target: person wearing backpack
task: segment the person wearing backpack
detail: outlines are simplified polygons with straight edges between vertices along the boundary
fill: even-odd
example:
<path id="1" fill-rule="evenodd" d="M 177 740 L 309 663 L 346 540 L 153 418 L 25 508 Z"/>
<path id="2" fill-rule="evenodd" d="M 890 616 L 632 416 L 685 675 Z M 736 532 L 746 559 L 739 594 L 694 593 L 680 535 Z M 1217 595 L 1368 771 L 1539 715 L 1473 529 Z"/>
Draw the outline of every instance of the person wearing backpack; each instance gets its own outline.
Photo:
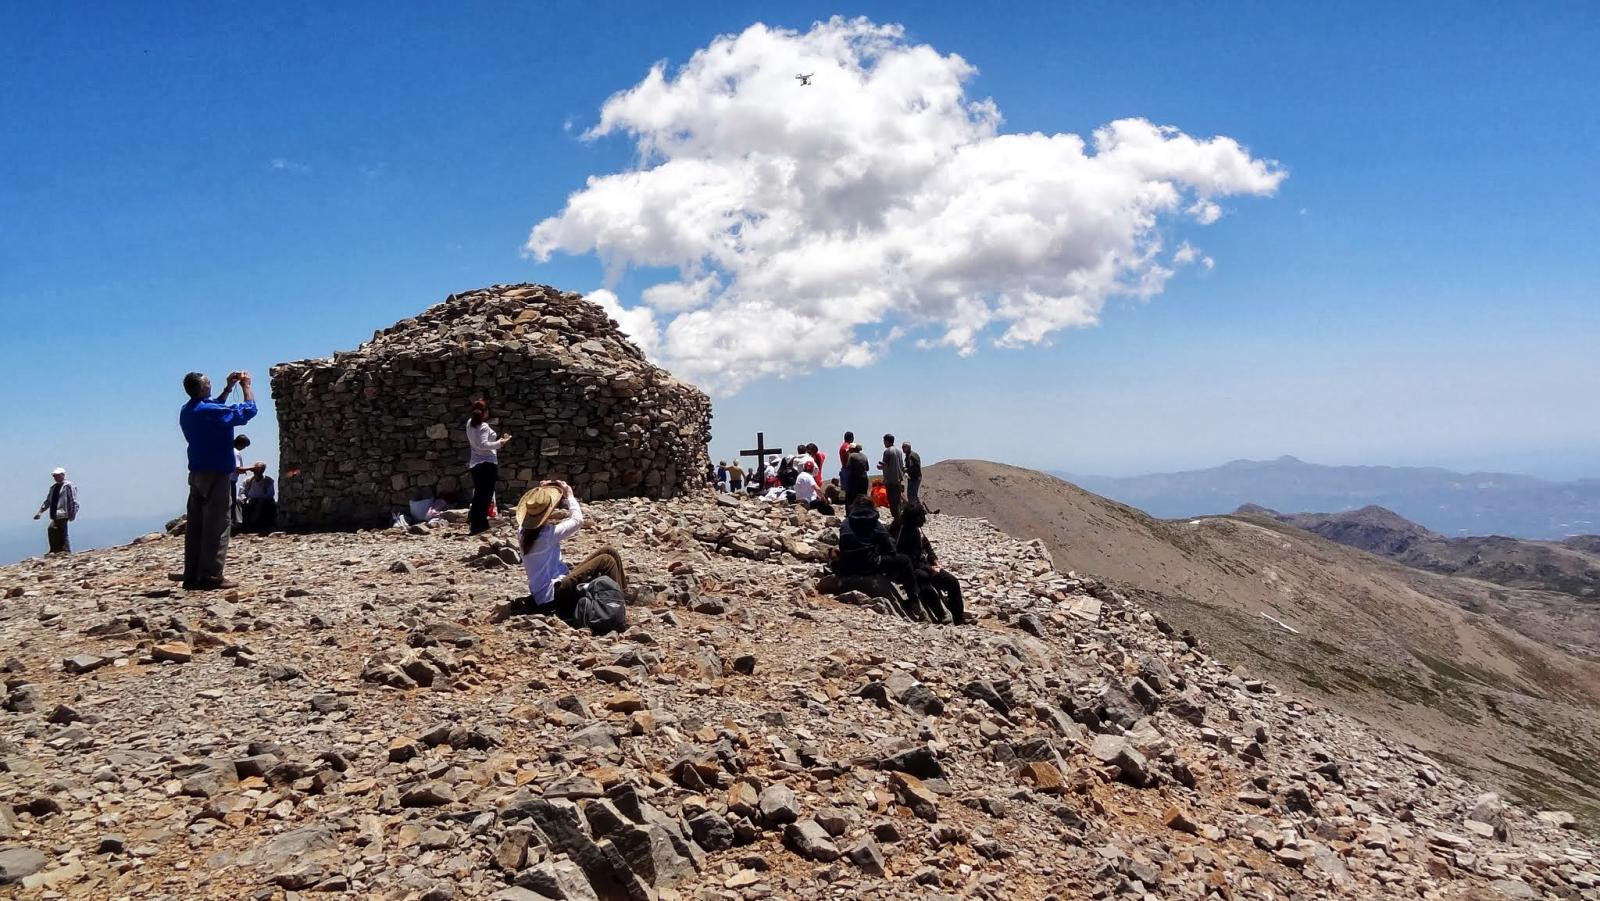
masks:
<path id="1" fill-rule="evenodd" d="M 529 601 L 536 609 L 553 609 L 562 619 L 571 620 L 580 595 L 580 587 L 602 576 L 609 577 L 621 591 L 626 591 L 626 576 L 620 555 L 611 547 L 602 547 L 571 568 L 561 558 L 560 543 L 580 529 L 585 521 L 582 508 L 568 484 L 562 481 L 547 481 L 525 493 L 519 501 L 515 512 L 523 567 L 528 578 Z"/>

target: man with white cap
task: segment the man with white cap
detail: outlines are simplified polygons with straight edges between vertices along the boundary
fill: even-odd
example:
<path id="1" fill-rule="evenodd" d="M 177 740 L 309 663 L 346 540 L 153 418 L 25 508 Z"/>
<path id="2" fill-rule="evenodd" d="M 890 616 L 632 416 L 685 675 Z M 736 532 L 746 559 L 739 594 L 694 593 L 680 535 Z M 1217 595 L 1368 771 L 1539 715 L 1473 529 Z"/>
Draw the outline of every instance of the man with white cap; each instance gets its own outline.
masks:
<path id="1" fill-rule="evenodd" d="M 58 466 L 52 473 L 54 481 L 34 519 L 38 520 L 48 512 L 49 516 L 47 531 L 50 553 L 71 553 L 68 524 L 75 519 L 79 509 L 75 486 L 66 479 L 66 471 Z"/>

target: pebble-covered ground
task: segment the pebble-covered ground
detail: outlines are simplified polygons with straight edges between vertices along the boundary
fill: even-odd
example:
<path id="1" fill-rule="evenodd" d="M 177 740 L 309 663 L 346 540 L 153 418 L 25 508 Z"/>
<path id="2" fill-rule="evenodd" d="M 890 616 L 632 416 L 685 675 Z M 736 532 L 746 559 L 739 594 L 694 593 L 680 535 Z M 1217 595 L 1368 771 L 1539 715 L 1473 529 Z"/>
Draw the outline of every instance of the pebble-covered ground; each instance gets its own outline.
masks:
<path id="1" fill-rule="evenodd" d="M 166 579 L 181 557 L 180 537 L 0 568 L 0 648 L 6 688 L 0 719 L 0 883 L 17 897 L 505 899 L 676 898 L 1600 898 L 1596 847 L 1561 812 L 1518 809 L 1407 747 L 1235 670 L 1096 580 L 1055 572 L 1040 545 L 1012 540 L 982 521 L 935 516 L 927 531 L 947 566 L 965 582 L 972 625 L 959 627 L 898 619 L 866 595 L 822 596 L 816 584 L 836 523 L 805 511 L 699 498 L 598 503 L 567 556 L 610 543 L 627 559 L 636 596 L 626 634 L 599 637 L 501 607 L 524 588 L 510 544 L 465 537 L 464 527 L 236 538 L 228 572 L 241 586 L 227 593 L 185 593 Z"/>

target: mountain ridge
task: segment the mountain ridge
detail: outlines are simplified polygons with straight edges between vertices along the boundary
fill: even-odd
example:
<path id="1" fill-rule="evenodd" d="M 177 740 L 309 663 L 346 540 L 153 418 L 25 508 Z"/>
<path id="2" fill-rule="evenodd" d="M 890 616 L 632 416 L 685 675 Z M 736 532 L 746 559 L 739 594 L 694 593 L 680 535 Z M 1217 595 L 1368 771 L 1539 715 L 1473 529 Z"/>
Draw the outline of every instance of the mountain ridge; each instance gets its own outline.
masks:
<path id="1" fill-rule="evenodd" d="M 1495 472 L 1459 472 L 1438 467 L 1352 466 L 1309 463 L 1289 454 L 1270 460 L 1234 460 L 1212 468 L 1125 477 L 1108 477 L 1054 472 L 1050 473 L 1097 494 L 1129 504 L 1154 516 L 1166 518 L 1227 513 L 1252 502 L 1277 510 L 1342 512 L 1372 505 L 1382 506 L 1442 534 L 1503 535 L 1520 538 L 1557 539 L 1600 531 L 1600 479 L 1587 478 L 1559 483 L 1519 474 Z"/>
<path id="2" fill-rule="evenodd" d="M 1476 578 L 1509 587 L 1556 591 L 1587 600 L 1600 598 L 1600 554 L 1586 549 L 1592 544 L 1581 539 L 1600 536 L 1581 536 L 1558 543 L 1493 536 L 1445 537 L 1378 505 L 1343 513 L 1283 513 L 1257 505 L 1245 505 L 1233 512 L 1235 516 L 1264 516 L 1324 537 L 1337 543 L 1379 555 L 1425 571 Z"/>
<path id="3" fill-rule="evenodd" d="M 1229 658 L 1304 688 L 1345 712 L 1416 738 L 1420 744 L 1529 798 L 1553 789 L 1593 816 L 1600 815 L 1600 772 L 1571 762 L 1600 749 L 1600 614 L 1568 594 L 1503 587 L 1476 579 L 1427 573 L 1262 516 L 1219 515 L 1180 520 L 1159 519 L 1046 474 L 982 461 L 943 461 L 925 470 L 923 495 L 945 513 L 985 518 L 1010 535 L 1043 541 L 1062 569 L 1097 573 Z"/>

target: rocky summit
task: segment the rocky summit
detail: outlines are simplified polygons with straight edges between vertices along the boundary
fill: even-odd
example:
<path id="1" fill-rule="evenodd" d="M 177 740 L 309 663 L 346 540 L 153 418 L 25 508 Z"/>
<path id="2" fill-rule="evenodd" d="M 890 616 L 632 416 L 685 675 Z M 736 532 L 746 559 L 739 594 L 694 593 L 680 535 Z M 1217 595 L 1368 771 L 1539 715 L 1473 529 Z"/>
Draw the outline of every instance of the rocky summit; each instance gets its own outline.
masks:
<path id="1" fill-rule="evenodd" d="M 0 723 L 0 881 L 19 897 L 503 899 L 988 898 L 1600 898 L 1600 851 L 1562 811 L 1521 809 L 1409 746 L 1213 657 L 1198 641 L 1094 578 L 1056 571 L 1042 545 L 1010 539 L 982 520 L 936 515 L 927 530 L 947 566 L 965 581 L 970 627 L 901 620 L 887 599 L 818 593 L 819 569 L 837 522 L 808 512 L 704 495 L 658 501 L 627 499 L 592 504 L 594 524 L 569 542 L 572 557 L 604 543 L 618 547 L 630 567 L 630 628 L 601 638 L 506 606 L 524 587 L 508 530 L 468 539 L 460 526 L 236 538 L 228 572 L 242 587 L 227 593 L 180 593 L 165 578 L 182 554 L 179 539 L 152 536 L 127 547 L 0 568 L 0 631 L 5 687 Z"/>

